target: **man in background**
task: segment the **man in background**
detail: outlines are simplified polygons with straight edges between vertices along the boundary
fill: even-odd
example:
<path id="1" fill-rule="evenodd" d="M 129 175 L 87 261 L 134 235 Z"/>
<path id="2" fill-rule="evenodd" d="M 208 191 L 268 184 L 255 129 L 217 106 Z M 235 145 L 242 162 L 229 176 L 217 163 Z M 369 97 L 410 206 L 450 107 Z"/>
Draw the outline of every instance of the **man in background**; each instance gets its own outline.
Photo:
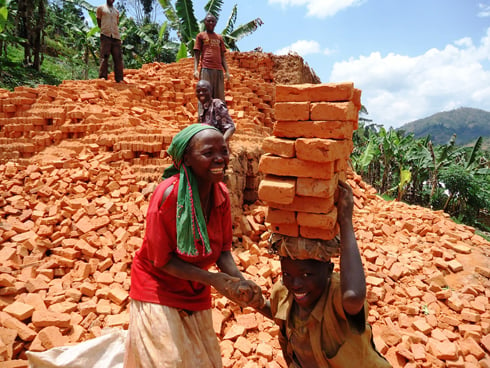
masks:
<path id="1" fill-rule="evenodd" d="M 118 83 L 123 81 L 123 69 L 122 46 L 121 37 L 119 31 L 119 11 L 113 6 L 114 0 L 107 0 L 105 4 L 97 7 L 96 13 L 97 23 L 100 29 L 100 59 L 99 78 L 107 79 L 108 71 L 108 64 L 109 56 L 112 55 L 114 66 L 115 81 Z"/>
<path id="2" fill-rule="evenodd" d="M 217 22 L 216 16 L 207 13 L 204 22 L 206 30 L 197 35 L 194 48 L 194 75 L 196 79 L 207 80 L 211 85 L 212 99 L 217 98 L 225 102 L 224 81 L 223 70 L 228 80 L 230 77 L 225 57 L 226 48 L 222 36 L 213 32 Z M 198 71 L 199 64 L 201 64 L 201 72 Z"/>

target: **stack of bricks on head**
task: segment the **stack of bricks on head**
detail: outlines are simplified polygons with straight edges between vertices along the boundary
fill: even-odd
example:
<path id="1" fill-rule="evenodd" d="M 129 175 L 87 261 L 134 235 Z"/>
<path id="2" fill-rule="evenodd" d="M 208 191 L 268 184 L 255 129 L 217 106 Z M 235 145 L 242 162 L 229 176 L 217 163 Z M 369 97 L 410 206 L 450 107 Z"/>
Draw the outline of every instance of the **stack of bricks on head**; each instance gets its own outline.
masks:
<path id="1" fill-rule="evenodd" d="M 355 88 L 352 82 L 338 83 L 290 85 L 276 85 L 275 124 L 272 136 L 265 139 L 262 147 L 265 154 L 260 158 L 259 171 L 266 175 L 259 185 L 258 197 L 268 205 L 266 222 L 270 224 L 270 231 L 284 235 L 312 239 L 332 240 L 338 234 L 337 211 L 335 204 L 335 194 L 339 179 L 345 181 L 349 158 L 353 148 L 352 135 L 358 127 L 358 113 L 361 107 L 361 91 Z"/>

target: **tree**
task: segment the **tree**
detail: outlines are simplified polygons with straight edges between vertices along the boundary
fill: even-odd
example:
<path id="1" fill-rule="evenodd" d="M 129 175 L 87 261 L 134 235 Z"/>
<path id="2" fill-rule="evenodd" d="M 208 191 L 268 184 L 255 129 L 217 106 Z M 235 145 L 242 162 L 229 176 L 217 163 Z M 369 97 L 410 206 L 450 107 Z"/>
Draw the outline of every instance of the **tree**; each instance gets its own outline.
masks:
<path id="1" fill-rule="evenodd" d="M 177 32 L 178 37 L 181 42 L 177 58 L 187 57 L 189 54 L 193 56 L 193 50 L 195 39 L 198 33 L 204 29 L 204 21 L 198 22 L 195 16 L 192 0 L 175 0 L 175 5 L 169 0 L 159 0 L 170 27 Z M 235 28 L 235 24 L 237 17 L 237 5 L 235 5 L 225 27 L 221 33 L 226 47 L 234 51 L 239 51 L 237 43 L 240 39 L 253 32 L 264 23 L 259 17 Z M 218 20 L 221 10 L 223 0 L 209 0 L 204 7 L 205 12 L 213 14 Z"/>
<path id="2" fill-rule="evenodd" d="M 36 70 L 40 70 L 40 66 L 42 62 L 42 51 L 44 32 L 45 19 L 47 7 L 47 0 L 16 0 L 17 10 L 15 21 L 17 36 L 25 40 L 23 43 L 24 51 L 24 64 L 32 67 Z"/>

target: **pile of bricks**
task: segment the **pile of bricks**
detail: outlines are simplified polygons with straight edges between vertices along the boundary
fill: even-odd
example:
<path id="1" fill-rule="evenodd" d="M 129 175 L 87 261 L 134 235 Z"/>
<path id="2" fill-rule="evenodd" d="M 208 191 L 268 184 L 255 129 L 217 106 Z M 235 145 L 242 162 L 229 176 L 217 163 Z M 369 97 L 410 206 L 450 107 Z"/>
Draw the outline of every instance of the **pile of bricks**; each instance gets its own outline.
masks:
<path id="1" fill-rule="evenodd" d="M 264 139 L 263 149 L 266 154 L 260 158 L 259 171 L 267 175 L 260 183 L 258 197 L 269 205 L 267 219 L 273 232 L 294 237 L 330 240 L 338 234 L 337 217 L 334 196 L 339 179 L 344 180 L 349 158 L 353 148 L 352 137 L 353 132 L 357 127 L 360 104 L 360 90 L 354 88 L 352 83 L 333 83 L 310 85 L 276 85 L 275 117 L 277 121 L 273 130 L 273 136 Z"/>
<path id="2" fill-rule="evenodd" d="M 143 238 L 146 209 L 154 184 L 139 180 L 131 168 L 114 168 L 104 163 L 105 154 L 82 153 L 72 158 L 70 167 L 7 164 L 1 165 L 0 230 L 0 367 L 27 367 L 25 350 L 43 351 L 51 347 L 74 344 L 100 335 L 105 328 L 127 328 L 131 261 Z M 490 349 L 490 243 L 476 234 L 474 228 L 456 224 L 443 213 L 398 202 L 385 202 L 357 175 L 347 172 L 347 180 L 355 194 L 354 226 L 366 271 L 370 308 L 369 321 L 373 326 L 376 345 L 395 367 L 487 367 Z M 213 304 L 214 329 L 220 340 L 225 367 L 269 368 L 286 368 L 277 339 L 278 332 L 275 324 L 249 308 L 242 309 L 215 293 Z M 243 209 L 242 236 L 232 252 L 241 270 L 261 286 L 266 296 L 280 276 L 280 261 L 269 253 L 265 217 L 267 207 L 259 202 Z"/>
<path id="3" fill-rule="evenodd" d="M 120 85 L 107 81 L 67 81 L 59 86 L 19 87 L 14 92 L 0 91 L 0 368 L 27 368 L 26 350 L 43 351 L 52 347 L 74 344 L 99 336 L 106 328 L 127 329 L 131 262 L 142 241 L 149 198 L 163 167 L 168 163 L 161 158 L 155 143 L 162 142 L 162 150 L 182 124 L 187 124 L 195 108 L 192 87 L 192 61 L 187 60 L 174 64 L 148 64 L 143 71 L 127 70 L 128 85 Z M 347 169 L 344 156 L 333 159 L 334 177 L 346 178 L 354 193 L 354 226 L 365 269 L 370 308 L 369 321 L 373 327 L 376 346 L 395 368 L 437 367 L 470 368 L 490 367 L 490 242 L 475 233 L 475 229 L 455 223 L 443 212 L 381 199 L 373 188 Z M 244 196 L 252 203 L 260 182 L 258 167 L 262 141 L 276 150 L 268 155 L 271 159 L 299 160 L 283 154 L 276 142 L 285 141 L 287 147 L 299 140 L 333 139 L 336 143 L 348 141 L 356 127 L 350 103 L 359 108 L 359 92 L 347 83 L 335 84 L 336 94 L 345 89 L 353 92 L 347 96 L 316 100 L 319 95 L 312 86 L 280 87 L 276 95 L 274 85 L 266 81 L 271 65 L 266 53 L 231 53 L 229 63 L 233 77 L 227 99 L 239 129 L 232 141 L 233 156 L 228 175 L 230 194 L 239 206 L 234 213 L 236 219 L 234 257 L 241 270 L 261 286 L 266 297 L 280 277 L 280 262 L 268 250 L 268 208 L 262 201 L 242 206 Z M 277 325 L 249 308 L 242 309 L 215 292 L 213 298 L 214 330 L 220 339 L 224 368 L 287 368 L 277 340 Z M 324 125 L 315 114 L 333 103 L 342 114 L 331 123 L 336 134 L 325 137 Z M 289 121 L 291 106 L 295 106 L 295 121 Z M 266 174 L 281 177 L 290 175 L 279 171 Z M 279 101 L 275 114 L 272 107 L 277 97 Z M 290 190 L 279 198 L 292 198 Z M 301 125 L 301 132 L 287 127 Z M 322 172 L 332 164 L 322 163 Z M 308 159 L 316 151 L 313 143 Z"/>

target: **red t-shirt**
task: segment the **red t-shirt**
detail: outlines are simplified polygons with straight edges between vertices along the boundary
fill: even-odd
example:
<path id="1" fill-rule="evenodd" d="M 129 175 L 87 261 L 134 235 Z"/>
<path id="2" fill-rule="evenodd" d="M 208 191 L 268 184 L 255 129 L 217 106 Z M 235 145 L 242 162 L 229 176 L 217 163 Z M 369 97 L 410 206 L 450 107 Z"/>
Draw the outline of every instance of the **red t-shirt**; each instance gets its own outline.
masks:
<path id="1" fill-rule="evenodd" d="M 226 50 L 222 36 L 213 32 L 214 33 L 209 33 L 205 31 L 198 34 L 195 41 L 194 50 L 199 50 L 201 53 L 201 66 L 202 68 L 223 70 L 222 61 L 222 55 Z"/>
<path id="2" fill-rule="evenodd" d="M 231 211 L 229 195 L 225 184 L 219 183 L 214 185 L 213 204 L 207 227 L 212 254 L 204 256 L 200 248 L 198 256 L 193 257 L 185 256 L 176 253 L 176 209 L 178 186 L 179 180 L 177 175 L 165 180 L 158 185 L 151 197 L 147 214 L 145 236 L 141 248 L 136 252 L 131 269 L 131 280 L 130 297 L 136 300 L 154 303 L 171 307 L 197 311 L 211 308 L 211 291 L 209 286 L 196 282 L 180 279 L 170 275 L 161 269 L 170 259 L 172 255 L 203 269 L 207 269 L 216 263 L 222 252 L 231 250 L 232 236 L 232 230 Z M 160 206 L 164 191 L 174 182 L 172 191 L 163 204 Z"/>

